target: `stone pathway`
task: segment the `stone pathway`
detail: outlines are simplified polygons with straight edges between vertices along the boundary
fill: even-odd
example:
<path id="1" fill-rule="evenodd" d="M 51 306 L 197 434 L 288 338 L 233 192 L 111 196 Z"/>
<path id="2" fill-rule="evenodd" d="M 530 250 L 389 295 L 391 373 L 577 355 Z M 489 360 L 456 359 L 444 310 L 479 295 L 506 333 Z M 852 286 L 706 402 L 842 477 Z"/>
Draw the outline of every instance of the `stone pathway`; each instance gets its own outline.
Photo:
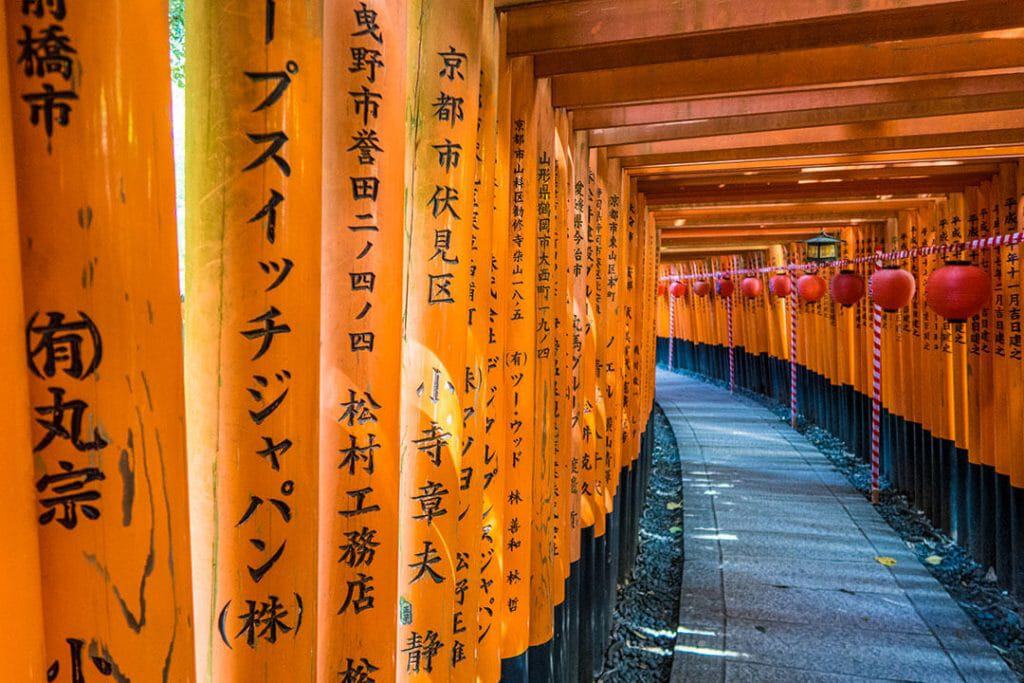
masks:
<path id="1" fill-rule="evenodd" d="M 684 495 L 684 562 L 678 634 L 671 681 L 928 681 L 1015 681 L 1013 674 L 952 599 L 869 504 L 806 439 L 761 406 L 694 378 L 658 371 L 657 399 L 674 429 L 682 460 Z M 874 558 L 889 557 L 897 563 L 888 568 Z"/>

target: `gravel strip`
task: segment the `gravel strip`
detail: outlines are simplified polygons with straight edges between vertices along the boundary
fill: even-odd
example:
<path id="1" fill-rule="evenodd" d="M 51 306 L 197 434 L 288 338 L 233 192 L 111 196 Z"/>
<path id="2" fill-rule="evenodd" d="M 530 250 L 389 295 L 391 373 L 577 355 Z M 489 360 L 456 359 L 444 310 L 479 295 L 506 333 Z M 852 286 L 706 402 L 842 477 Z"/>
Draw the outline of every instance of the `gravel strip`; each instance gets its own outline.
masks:
<path id="1" fill-rule="evenodd" d="M 655 445 L 653 451 L 653 462 L 646 506 L 641 517 L 639 550 L 636 566 L 624 585 L 619 586 L 603 675 L 597 680 L 604 681 L 640 682 L 668 681 L 671 673 L 678 621 L 678 613 L 682 576 L 683 540 L 683 508 L 676 506 L 682 503 L 681 463 L 674 433 L 660 407 L 656 407 L 654 418 Z"/>

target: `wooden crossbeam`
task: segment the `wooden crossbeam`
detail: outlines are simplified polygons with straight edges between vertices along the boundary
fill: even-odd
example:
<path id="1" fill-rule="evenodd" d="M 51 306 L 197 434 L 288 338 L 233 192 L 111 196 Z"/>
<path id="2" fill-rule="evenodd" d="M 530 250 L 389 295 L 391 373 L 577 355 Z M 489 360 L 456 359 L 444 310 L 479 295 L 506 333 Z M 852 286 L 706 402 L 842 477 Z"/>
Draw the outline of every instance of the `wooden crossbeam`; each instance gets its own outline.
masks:
<path id="1" fill-rule="evenodd" d="M 577 109 L 573 113 L 573 124 L 576 129 L 601 129 L 685 121 L 700 121 L 730 117 L 750 117 L 775 113 L 841 109 L 954 98 L 972 98 L 1024 91 L 1024 72 L 997 75 L 968 77 L 928 77 L 905 82 L 818 88 L 761 94 L 741 95 L 658 102 L 647 104 L 631 104 Z"/>
<path id="2" fill-rule="evenodd" d="M 889 179 L 856 181 L 821 182 L 809 177 L 796 182 L 755 185 L 697 186 L 656 191 L 644 190 L 648 206 L 653 207 L 664 204 L 695 203 L 713 203 L 733 201 L 777 200 L 787 198 L 809 199 L 814 198 L 854 198 L 884 196 L 902 197 L 963 191 L 964 187 L 975 185 L 991 178 L 991 174 L 970 174 L 908 180 Z"/>
<path id="3" fill-rule="evenodd" d="M 801 128 L 872 123 L 893 120 L 1009 110 L 1015 110 L 1019 116 L 1024 106 L 1024 76 L 1021 76 L 1021 89 L 1015 91 L 986 95 L 976 95 L 935 99 L 917 99 L 912 101 L 807 110 L 661 124 L 651 124 L 591 131 L 589 139 L 591 147 L 608 146 L 730 135 Z"/>
<path id="4" fill-rule="evenodd" d="M 927 168 L 935 165 L 984 161 L 988 163 L 1015 161 L 1017 157 L 1024 156 L 1024 144 L 1003 143 L 995 146 L 990 142 L 980 146 L 963 146 L 932 148 L 876 149 L 872 151 L 819 151 L 813 154 L 800 154 L 798 150 L 790 154 L 748 156 L 744 158 L 698 159 L 673 163 L 651 164 L 639 164 L 627 169 L 628 174 L 639 178 L 672 177 L 686 175 L 734 173 L 738 175 L 785 169 L 823 169 L 866 167 L 885 165 L 901 165 L 907 168 Z M 763 150 L 768 155 L 771 150 Z"/>
<path id="5" fill-rule="evenodd" d="M 654 194 L 702 186 L 713 187 L 734 187 L 789 184 L 801 181 L 855 181 L 872 180 L 882 182 L 912 180 L 953 176 L 991 176 L 999 170 L 996 163 L 976 163 L 950 161 L 935 166 L 870 164 L 808 170 L 787 168 L 729 173 L 679 173 L 670 175 L 640 176 L 638 180 L 638 190 L 648 194 Z"/>
<path id="6" fill-rule="evenodd" d="M 976 31 L 990 31 L 1024 25 L 1024 9 L 1017 3 L 1000 0 L 827 0 L 772 0 L 768 2 L 741 0 L 577 0 L 573 2 L 540 4 L 508 12 L 508 49 L 511 54 L 534 54 L 536 73 L 542 76 L 682 60 L 705 59 L 723 56 L 921 38 Z"/>
<path id="7" fill-rule="evenodd" d="M 552 92 L 554 105 L 569 108 L 638 102 L 649 102 L 690 97 L 762 92 L 846 83 L 850 84 L 911 81 L 927 75 L 954 74 L 992 75 L 1003 69 L 1019 69 L 1024 66 L 1024 38 L 1014 31 L 994 34 L 972 34 L 884 43 L 866 44 L 675 62 L 561 75 L 552 78 Z"/>
<path id="8" fill-rule="evenodd" d="M 791 160 L 794 165 L 809 165 L 813 161 L 824 164 L 839 154 L 854 158 L 879 153 L 912 151 L 915 158 L 928 158 L 927 153 L 931 152 L 931 158 L 943 159 L 955 156 L 957 148 L 972 149 L 979 155 L 1010 157 L 1024 138 L 1024 125 L 1017 128 L 975 131 L 968 128 L 965 132 L 925 134 L 906 137 L 883 137 L 858 139 L 832 138 L 815 142 L 811 141 L 772 145 L 762 145 L 734 148 L 726 144 L 701 150 L 658 153 L 649 153 L 620 157 L 623 168 L 658 165 L 668 167 L 686 164 L 705 164 L 715 162 L 734 164 L 744 161 L 755 161 L 755 167 L 770 160 Z"/>

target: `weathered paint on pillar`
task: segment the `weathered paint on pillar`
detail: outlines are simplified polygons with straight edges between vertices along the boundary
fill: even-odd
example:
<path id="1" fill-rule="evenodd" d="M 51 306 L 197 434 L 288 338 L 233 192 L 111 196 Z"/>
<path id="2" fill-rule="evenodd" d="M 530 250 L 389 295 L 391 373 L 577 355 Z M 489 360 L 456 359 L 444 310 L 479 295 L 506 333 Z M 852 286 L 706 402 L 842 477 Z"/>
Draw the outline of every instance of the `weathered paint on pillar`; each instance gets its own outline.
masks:
<path id="1" fill-rule="evenodd" d="M 506 401 L 507 449 L 505 455 L 505 505 L 501 657 L 506 660 L 521 656 L 529 645 L 531 551 L 533 490 L 532 473 L 536 458 L 535 401 L 536 255 L 537 182 L 536 177 L 536 94 L 530 58 L 517 58 L 510 61 L 511 99 L 511 129 L 509 248 L 509 299 L 507 311 L 504 386 Z"/>
<path id="2" fill-rule="evenodd" d="M 607 463 L 605 438 L 606 414 L 605 408 L 603 374 L 604 350 L 604 289 L 600 285 L 600 275 L 604 261 L 605 223 L 605 194 L 603 174 L 608 159 L 603 148 L 591 148 L 589 152 L 589 218 L 586 285 L 587 293 L 587 344 L 584 357 L 584 385 L 590 406 L 587 441 L 588 460 L 584 461 L 584 469 L 588 470 L 590 486 L 589 492 L 593 508 L 595 538 L 605 535 L 607 504 L 606 493 Z"/>
<path id="3" fill-rule="evenodd" d="M 409 5 L 408 96 L 404 269 L 406 282 L 403 321 L 398 579 L 399 601 L 397 626 L 398 680 L 449 679 L 453 662 L 466 656 L 463 637 L 454 621 L 460 558 L 457 536 L 461 458 L 465 448 L 463 400 L 467 351 L 466 321 L 469 302 L 475 149 L 480 77 L 480 4 L 443 0 L 424 0 Z"/>
<path id="4" fill-rule="evenodd" d="M 396 653 L 393 622 L 398 612 L 397 594 L 400 374 L 394 370 L 401 364 L 404 215 L 407 3 L 400 0 L 331 2 L 324 6 L 324 151 L 321 316 L 319 595 L 318 678 L 322 680 L 354 680 L 370 674 L 379 680 L 394 680 Z M 364 511 L 352 514 L 348 502 L 365 493 Z M 360 184 L 367 180 L 377 184 L 373 193 L 360 193 Z M 361 106 L 367 99 L 378 106 Z"/>
<path id="5" fill-rule="evenodd" d="M 572 356 L 572 331 L 568 262 L 568 248 L 571 235 L 571 177 L 567 159 L 569 154 L 564 142 L 569 137 L 566 133 L 568 122 L 565 112 L 555 111 L 554 169 L 552 203 L 552 296 L 554 341 L 553 382 L 554 404 L 553 445 L 555 456 L 554 484 L 552 489 L 555 521 L 554 552 L 556 567 L 553 601 L 556 606 L 565 602 L 565 581 L 569 578 L 570 562 L 571 495 L 570 491 L 571 431 L 571 417 L 570 396 Z"/>
<path id="6" fill-rule="evenodd" d="M 5 447 L 1 458 L 5 475 L 0 486 L 0 499 L 5 500 L 5 551 L 0 558 L 0 572 L 4 577 L 0 595 L 0 601 L 14 618 L 0 647 L 0 679 L 14 681 L 45 681 L 43 618 L 36 495 L 34 489 L 32 446 L 29 427 L 32 418 L 29 404 L 28 371 L 25 366 L 23 300 L 15 189 L 15 170 L 12 145 L 0 147 L 0 308 L 4 313 L 0 318 L 0 381 L 6 389 L 5 409 L 0 416 L 0 429 L 5 436 Z M 10 91 L 6 51 L 0 51 L 0 118 L 0 140 L 13 140 L 10 104 L 6 96 Z M 6 35 L 5 8 L 0 5 L 0 35 Z"/>
<path id="7" fill-rule="evenodd" d="M 497 457 L 486 449 L 487 405 L 491 390 L 488 373 L 491 268 L 495 186 L 495 151 L 497 143 L 497 23 L 492 1 L 488 0 L 483 4 L 480 44 L 480 98 L 474 159 L 473 205 L 469 253 L 470 283 L 466 313 L 467 349 L 465 373 L 462 381 L 464 438 L 459 485 L 459 504 L 457 534 L 460 557 L 456 570 L 455 605 L 453 619 L 453 638 L 463 654 L 453 660 L 453 680 L 474 682 L 478 675 L 477 652 L 482 606 L 481 568 L 491 556 L 484 557 L 491 547 L 484 537 L 491 532 L 485 528 L 484 516 L 492 508 L 484 499 L 492 489 L 497 470 Z"/>
<path id="8" fill-rule="evenodd" d="M 322 2 L 228 4 L 217 0 L 192 0 L 188 11 L 186 183 L 186 359 L 193 531 L 198 676 L 203 681 L 313 681 L 316 675 L 319 410 L 322 110 Z M 366 491 L 336 501 L 339 514 L 355 516 L 379 503 Z M 379 193 L 376 183 L 367 176 L 350 186 L 356 200 Z M 359 100 L 359 117 L 380 104 L 367 94 Z M 380 29 L 367 16 L 359 30 L 371 35 Z"/>
<path id="9" fill-rule="evenodd" d="M 550 101 L 550 79 L 538 79 L 535 90 L 536 128 L 536 147 L 526 151 L 534 156 L 535 206 L 535 276 L 533 283 L 535 299 L 535 378 L 533 411 L 535 443 L 532 484 L 532 529 L 529 589 L 530 603 L 529 645 L 534 646 L 549 642 L 553 636 L 554 530 L 552 491 L 555 473 L 554 427 L 555 413 L 554 372 L 555 337 L 552 286 L 552 245 L 553 235 L 552 214 L 554 171 L 554 115 Z"/>
<path id="10" fill-rule="evenodd" d="M 506 18 L 503 14 L 497 21 L 497 69 L 492 84 L 484 74 L 481 89 L 485 97 L 494 97 L 496 108 L 492 205 L 493 209 L 489 283 L 487 293 L 487 389 L 485 441 L 485 460 L 489 479 L 485 482 L 483 502 L 483 526 L 481 536 L 481 565 L 477 649 L 477 675 L 480 680 L 499 680 L 501 673 L 501 622 L 503 595 L 505 474 L 507 445 L 507 426 L 505 416 L 508 395 L 504 390 L 504 354 L 506 346 L 510 272 L 508 223 L 510 213 L 508 176 L 510 165 L 510 108 L 511 86 L 508 76 L 508 63 L 505 54 Z"/>
<path id="11" fill-rule="evenodd" d="M 90 680 L 108 675 L 134 680 L 189 680 L 194 676 L 181 336 L 170 112 L 171 106 L 166 5 L 107 0 L 60 3 L 8 3 L 8 54 L 21 63 L 12 73 L 11 89 L 26 327 L 19 340 L 28 346 L 18 356 L 28 363 L 32 419 L 32 446 L 44 598 L 47 678 L 70 681 L 77 671 Z M 45 35 L 60 36 L 58 53 L 25 49 L 24 40 L 43 41 Z M 33 598 L 30 582 L 24 599 Z"/>
<path id="12" fill-rule="evenodd" d="M 572 160 L 574 173 L 573 196 L 573 221 L 571 251 L 573 318 L 573 364 L 572 369 L 573 413 L 572 472 L 575 476 L 570 485 L 579 500 L 578 528 L 585 529 L 594 525 L 593 477 L 589 451 L 592 428 L 592 407 L 588 392 L 588 368 L 587 358 L 593 354 L 592 340 L 588 337 L 588 310 L 587 291 L 589 215 L 588 189 L 589 183 L 589 154 L 586 131 L 576 131 L 572 145 Z M 581 548 L 578 540 L 570 557 L 573 562 L 580 558 Z"/>

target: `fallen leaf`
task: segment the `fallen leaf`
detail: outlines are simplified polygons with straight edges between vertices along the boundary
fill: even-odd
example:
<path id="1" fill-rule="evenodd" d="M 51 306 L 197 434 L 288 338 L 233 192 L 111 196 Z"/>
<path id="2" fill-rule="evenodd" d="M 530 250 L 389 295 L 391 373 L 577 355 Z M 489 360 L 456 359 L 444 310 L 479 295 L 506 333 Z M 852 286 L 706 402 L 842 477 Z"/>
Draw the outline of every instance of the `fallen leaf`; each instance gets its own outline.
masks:
<path id="1" fill-rule="evenodd" d="M 675 502 L 670 502 L 666 504 L 666 509 L 671 510 L 676 510 L 681 508 L 683 506 L 679 503 Z"/>
<path id="2" fill-rule="evenodd" d="M 670 533 L 676 534 L 680 533 L 683 531 L 682 527 L 674 526 L 669 529 Z"/>
<path id="3" fill-rule="evenodd" d="M 885 556 L 876 556 L 874 559 L 879 563 L 887 567 L 892 567 L 897 564 L 897 560 L 891 557 Z"/>
<path id="4" fill-rule="evenodd" d="M 924 561 L 930 565 L 935 566 L 941 564 L 943 557 L 936 555 L 929 555 Z"/>

